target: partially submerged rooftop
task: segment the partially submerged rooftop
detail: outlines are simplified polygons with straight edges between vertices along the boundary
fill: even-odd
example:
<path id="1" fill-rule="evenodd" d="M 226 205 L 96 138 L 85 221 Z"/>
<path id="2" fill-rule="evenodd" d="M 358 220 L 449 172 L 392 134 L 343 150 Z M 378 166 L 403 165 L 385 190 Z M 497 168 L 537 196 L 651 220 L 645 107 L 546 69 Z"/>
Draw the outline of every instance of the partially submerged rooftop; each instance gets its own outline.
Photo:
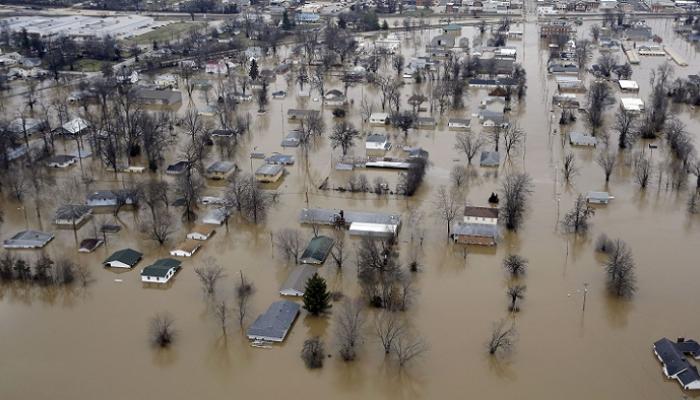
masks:
<path id="1" fill-rule="evenodd" d="M 19 248 L 39 248 L 43 247 L 55 237 L 52 233 L 33 230 L 25 230 L 16 234 L 10 239 L 5 240 L 3 243 L 3 247 L 8 249 Z"/>
<path id="2" fill-rule="evenodd" d="M 282 300 L 271 304 L 267 311 L 259 316 L 247 330 L 247 337 L 251 340 L 264 340 L 276 342 L 282 342 L 288 333 L 300 310 L 300 306 L 296 303 L 290 301 Z"/>
<path id="3" fill-rule="evenodd" d="M 400 215 L 396 214 L 356 211 L 350 211 L 329 209 L 313 208 L 303 208 L 300 214 L 300 222 L 308 224 L 331 225 L 336 224 L 341 217 L 347 225 L 351 224 L 355 222 L 362 223 L 368 223 L 390 225 L 400 225 Z"/>

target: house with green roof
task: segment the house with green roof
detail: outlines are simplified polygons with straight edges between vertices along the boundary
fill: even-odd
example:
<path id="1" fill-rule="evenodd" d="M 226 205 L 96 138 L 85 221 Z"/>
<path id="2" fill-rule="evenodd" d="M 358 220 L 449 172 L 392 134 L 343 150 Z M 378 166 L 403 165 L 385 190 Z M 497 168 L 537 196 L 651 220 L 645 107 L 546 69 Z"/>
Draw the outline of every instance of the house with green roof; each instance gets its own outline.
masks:
<path id="1" fill-rule="evenodd" d="M 324 263 L 334 245 L 334 240 L 326 236 L 317 236 L 312 239 L 304 251 L 299 261 L 304 264 L 314 264 L 319 265 Z"/>
<path id="2" fill-rule="evenodd" d="M 143 254 L 135 250 L 127 248 L 115 252 L 111 255 L 104 261 L 103 260 L 103 265 L 107 267 L 120 268 L 132 268 L 140 261 L 143 256 Z"/>
<path id="3" fill-rule="evenodd" d="M 149 283 L 166 284 L 177 272 L 181 267 L 181 262 L 171 258 L 158 259 L 154 264 L 153 264 L 144 268 L 141 272 L 141 280 L 145 283 Z"/>

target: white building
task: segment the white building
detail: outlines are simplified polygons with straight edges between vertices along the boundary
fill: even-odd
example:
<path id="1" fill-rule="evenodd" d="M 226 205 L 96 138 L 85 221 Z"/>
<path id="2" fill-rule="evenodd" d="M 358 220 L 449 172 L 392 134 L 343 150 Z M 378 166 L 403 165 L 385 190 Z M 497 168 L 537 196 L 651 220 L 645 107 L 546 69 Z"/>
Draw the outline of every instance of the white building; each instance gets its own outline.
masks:
<path id="1" fill-rule="evenodd" d="M 378 113 L 373 113 L 370 115 L 369 122 L 372 125 L 379 126 L 383 126 L 387 124 L 389 120 L 389 114 L 385 113 L 381 113 L 377 112 Z"/>
<path id="2" fill-rule="evenodd" d="M 498 225 L 498 220 L 499 210 L 496 208 L 488 207 L 466 206 L 464 212 L 464 217 L 463 221 L 466 223 L 486 224 L 493 225 Z"/>
<path id="3" fill-rule="evenodd" d="M 621 98 L 620 100 L 621 106 L 624 111 L 636 113 L 643 112 L 645 105 L 643 100 L 639 98 Z"/>
<path id="4" fill-rule="evenodd" d="M 140 274 L 142 282 L 148 283 L 164 284 L 171 280 L 181 267 L 181 263 L 179 260 L 169 259 L 160 259 L 153 264 L 143 269 Z"/>
<path id="5" fill-rule="evenodd" d="M 206 225 L 195 225 L 190 231 L 187 235 L 187 238 L 193 240 L 206 241 L 216 232 L 214 227 Z"/>

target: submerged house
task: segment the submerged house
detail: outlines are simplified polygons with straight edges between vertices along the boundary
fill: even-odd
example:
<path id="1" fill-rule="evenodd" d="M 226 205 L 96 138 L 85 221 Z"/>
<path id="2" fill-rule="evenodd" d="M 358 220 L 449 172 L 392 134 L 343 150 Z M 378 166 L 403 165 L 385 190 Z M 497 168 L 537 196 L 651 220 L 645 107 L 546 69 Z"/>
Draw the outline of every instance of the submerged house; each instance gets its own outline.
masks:
<path id="1" fill-rule="evenodd" d="M 247 330 L 247 337 L 251 340 L 262 340 L 274 342 L 283 342 L 300 311 L 299 304 L 286 300 L 283 300 L 272 303 L 265 313 L 259 316 Z"/>
<path id="2" fill-rule="evenodd" d="M 300 262 L 304 264 L 313 264 L 318 265 L 323 264 L 333 248 L 334 240 L 326 236 L 317 236 L 312 239 L 300 257 Z"/>
<path id="3" fill-rule="evenodd" d="M 216 231 L 214 227 L 206 225 L 200 224 L 194 226 L 187 235 L 187 238 L 193 240 L 205 241 L 209 239 Z"/>
<path id="4" fill-rule="evenodd" d="M 215 161 L 210 165 L 206 168 L 205 175 L 207 178 L 220 180 L 225 179 L 232 173 L 236 171 L 236 164 L 230 161 Z"/>
<path id="5" fill-rule="evenodd" d="M 666 338 L 662 338 L 653 344 L 653 350 L 656 356 L 663 366 L 663 372 L 667 378 L 677 380 L 685 390 L 700 390 L 700 375 L 696 367 L 687 360 L 686 356 L 690 356 L 700 360 L 700 346 L 696 341 L 679 338 L 677 342 L 673 342 Z"/>
<path id="6" fill-rule="evenodd" d="M 218 225 L 222 225 L 226 219 L 227 215 L 225 210 L 221 208 L 211 209 L 202 219 L 203 224 Z"/>
<path id="7" fill-rule="evenodd" d="M 317 272 L 317 268 L 310 265 L 302 265 L 295 267 L 281 287 L 279 293 L 283 296 L 293 296 L 300 297 L 304 295 L 307 281 Z"/>
<path id="8" fill-rule="evenodd" d="M 258 182 L 268 183 L 272 183 L 276 182 L 283 176 L 285 169 L 283 165 L 275 164 L 264 164 L 255 171 L 255 177 Z"/>
<path id="9" fill-rule="evenodd" d="M 136 203 L 136 199 L 128 190 L 98 190 L 87 195 L 86 204 L 91 207 L 110 206 L 116 206 L 120 203 L 128 205 L 132 205 Z"/>
<path id="10" fill-rule="evenodd" d="M 487 223 L 476 223 L 458 222 L 451 228 L 451 237 L 455 243 L 471 245 L 494 246 L 497 244 L 498 232 L 498 228 L 497 224 Z"/>
<path id="11" fill-rule="evenodd" d="M 300 143 L 300 136 L 301 136 L 300 132 L 296 130 L 291 130 L 285 137 L 282 141 L 281 144 L 282 147 L 298 147 Z"/>
<path id="12" fill-rule="evenodd" d="M 480 155 L 480 166 L 485 167 L 498 167 L 500 163 L 500 157 L 499 152 L 493 151 L 482 151 Z"/>
<path id="13" fill-rule="evenodd" d="M 142 258 L 143 254 L 135 250 L 127 248 L 115 252 L 111 255 L 104 261 L 103 260 L 103 265 L 107 267 L 122 268 L 131 268 L 135 266 Z"/>
<path id="14" fill-rule="evenodd" d="M 595 147 L 597 144 L 597 138 L 593 136 L 588 135 L 578 132 L 569 132 L 569 141 L 571 145 L 578 146 Z"/>
<path id="15" fill-rule="evenodd" d="M 32 230 L 26 230 L 15 234 L 11 239 L 4 240 L 3 247 L 7 249 L 30 249 L 41 248 L 43 247 L 54 238 L 54 234 L 50 233 Z"/>
<path id="16" fill-rule="evenodd" d="M 367 212 L 361 212 L 312 208 L 306 208 L 301 211 L 300 219 L 301 223 L 320 225 L 330 225 L 347 227 L 351 235 L 369 236 L 387 238 L 395 236 L 398 232 L 401 222 L 399 214 L 390 214 Z"/>
<path id="17" fill-rule="evenodd" d="M 370 133 L 372 134 L 367 135 L 365 146 L 366 151 L 377 151 L 382 152 L 387 151 L 392 147 L 386 135 L 382 134 Z"/>
<path id="18" fill-rule="evenodd" d="M 608 204 L 611 199 L 615 199 L 607 192 L 601 192 L 591 191 L 586 193 L 586 199 L 588 203 L 597 204 Z"/>
<path id="19" fill-rule="evenodd" d="M 65 205 L 58 208 L 54 216 L 54 224 L 61 226 L 79 226 L 92 215 L 92 208 L 85 205 Z"/>
<path id="20" fill-rule="evenodd" d="M 201 244 L 196 240 L 188 239 L 178 244 L 173 250 L 169 251 L 172 256 L 181 257 L 192 257 L 201 246 Z"/>
<path id="21" fill-rule="evenodd" d="M 102 239 L 96 238 L 86 238 L 80 242 L 79 250 L 78 251 L 82 253 L 91 253 L 101 245 L 104 243 Z"/>
<path id="22" fill-rule="evenodd" d="M 287 112 L 288 119 L 291 121 L 295 121 L 300 120 L 308 116 L 312 116 L 312 115 L 316 116 L 320 113 L 318 112 L 320 111 L 316 110 L 294 109 L 289 109 Z"/>
<path id="23" fill-rule="evenodd" d="M 388 113 L 384 113 L 376 112 L 377 113 L 372 113 L 369 118 L 369 121 L 370 125 L 381 126 L 387 125 L 389 122 L 389 115 Z"/>
<path id="24" fill-rule="evenodd" d="M 470 130 L 471 125 L 471 121 L 470 119 L 462 118 L 449 118 L 448 123 L 448 128 L 451 130 L 460 130 L 465 131 Z"/>
<path id="25" fill-rule="evenodd" d="M 65 168 L 76 163 L 77 159 L 75 156 L 69 155 L 56 155 L 51 157 L 47 161 L 47 166 L 54 168 Z"/>
<path id="26" fill-rule="evenodd" d="M 177 272 L 181 267 L 181 262 L 171 258 L 166 258 L 164 259 L 159 259 L 153 264 L 144 268 L 141 272 L 141 280 L 145 283 L 149 283 L 166 284 Z"/>
<path id="27" fill-rule="evenodd" d="M 464 212 L 464 223 L 471 223 L 486 224 L 497 225 L 499 216 L 499 212 L 498 208 L 490 207 L 466 206 Z"/>

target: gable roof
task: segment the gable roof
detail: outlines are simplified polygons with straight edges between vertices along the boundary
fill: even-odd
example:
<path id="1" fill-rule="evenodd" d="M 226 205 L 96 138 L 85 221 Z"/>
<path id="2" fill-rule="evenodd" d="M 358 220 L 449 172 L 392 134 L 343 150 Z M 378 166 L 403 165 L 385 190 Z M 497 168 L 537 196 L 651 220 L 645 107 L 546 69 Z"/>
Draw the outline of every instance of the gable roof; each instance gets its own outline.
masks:
<path id="1" fill-rule="evenodd" d="M 318 236 L 313 238 L 312 238 L 308 245 L 301 256 L 300 261 L 306 264 L 322 264 L 328 256 L 334 244 L 334 240 L 326 236 Z"/>
<path id="2" fill-rule="evenodd" d="M 286 336 L 292 324 L 298 315 L 300 308 L 299 304 L 289 301 L 283 300 L 272 303 L 265 313 L 261 314 L 248 329 L 247 336 L 252 339 L 256 338 L 260 338 L 277 341 L 282 341 Z"/>
<path id="3" fill-rule="evenodd" d="M 318 268 L 308 265 L 299 265 L 290 274 L 280 289 L 280 295 L 303 295 L 305 290 L 307 281 L 315 274 Z"/>
<path id="4" fill-rule="evenodd" d="M 127 265 L 134 266 L 142 258 L 143 254 L 135 250 L 127 248 L 115 252 L 102 262 L 106 264 L 112 261 L 118 261 L 123 263 Z"/>
<path id="5" fill-rule="evenodd" d="M 488 207 L 470 206 L 466 206 L 464 211 L 464 215 L 470 217 L 489 218 L 493 218 L 498 219 L 499 211 L 497 208 Z"/>

